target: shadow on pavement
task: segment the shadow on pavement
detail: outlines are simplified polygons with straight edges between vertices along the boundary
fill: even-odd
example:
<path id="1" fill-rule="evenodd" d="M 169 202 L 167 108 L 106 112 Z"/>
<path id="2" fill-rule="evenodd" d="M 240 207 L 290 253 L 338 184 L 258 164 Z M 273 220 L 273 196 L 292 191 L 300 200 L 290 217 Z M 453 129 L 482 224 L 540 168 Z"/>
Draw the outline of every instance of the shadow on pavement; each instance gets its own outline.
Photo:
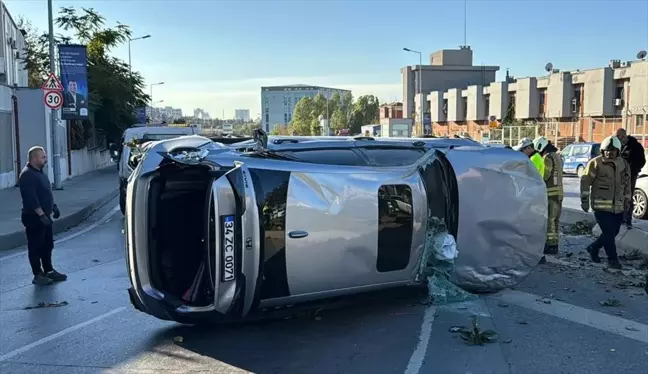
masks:
<path id="1" fill-rule="evenodd" d="M 247 371 L 258 373 L 325 373 L 350 372 L 382 373 L 401 372 L 407 365 L 411 355 L 417 344 L 423 310 L 417 293 L 413 296 L 411 290 L 400 290 L 401 294 L 377 296 L 355 296 L 353 304 L 343 303 L 329 304 L 315 313 L 301 313 L 296 316 L 280 320 L 275 319 L 249 323 L 207 327 L 203 326 L 175 326 L 160 333 L 153 341 L 172 340 L 180 335 L 183 341 L 177 344 L 183 348 Z"/>

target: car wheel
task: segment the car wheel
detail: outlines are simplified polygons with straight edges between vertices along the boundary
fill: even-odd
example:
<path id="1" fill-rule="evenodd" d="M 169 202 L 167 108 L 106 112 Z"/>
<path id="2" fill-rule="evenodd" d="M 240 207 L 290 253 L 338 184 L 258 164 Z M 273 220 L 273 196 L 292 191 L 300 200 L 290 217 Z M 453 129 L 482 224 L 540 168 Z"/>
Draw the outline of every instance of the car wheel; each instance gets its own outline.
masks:
<path id="1" fill-rule="evenodd" d="M 124 189 L 120 189 L 119 204 L 120 209 L 122 214 L 124 215 L 125 213 L 126 200 L 126 196 L 125 191 L 122 190 Z"/>
<path id="2" fill-rule="evenodd" d="M 642 219 L 648 217 L 648 199 L 646 195 L 643 191 L 639 189 L 635 189 L 632 199 L 633 199 L 633 216 L 638 219 Z"/>
<path id="3" fill-rule="evenodd" d="M 584 167 L 583 165 L 579 165 L 576 172 L 578 177 L 580 178 L 582 175 L 584 171 Z"/>

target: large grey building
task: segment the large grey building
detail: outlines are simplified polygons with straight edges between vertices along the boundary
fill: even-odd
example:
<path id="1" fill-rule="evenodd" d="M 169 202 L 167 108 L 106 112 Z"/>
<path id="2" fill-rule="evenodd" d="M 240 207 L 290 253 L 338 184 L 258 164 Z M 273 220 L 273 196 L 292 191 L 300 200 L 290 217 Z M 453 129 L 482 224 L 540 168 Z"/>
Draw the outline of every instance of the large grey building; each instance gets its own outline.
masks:
<path id="1" fill-rule="evenodd" d="M 301 98 L 306 97 L 314 97 L 320 93 L 329 99 L 335 93 L 342 95 L 346 94 L 349 90 L 315 86 L 310 85 L 296 84 L 297 85 L 275 86 L 261 87 L 262 128 L 270 132 L 276 124 L 285 125 L 289 124 L 292 119 L 294 108 Z"/>
<path id="2" fill-rule="evenodd" d="M 421 98 L 436 90 L 443 92 L 453 88 L 477 85 L 484 87 L 496 80 L 496 72 L 500 70 L 498 66 L 473 66 L 473 52 L 467 45 L 455 50 L 440 50 L 430 54 L 428 65 L 414 65 L 401 68 L 403 83 L 403 117 L 415 119 L 415 123 L 420 123 L 418 103 L 423 102 L 423 111 L 428 112 L 430 108 L 426 100 Z M 419 79 L 422 79 L 421 84 L 422 92 L 419 92 Z"/>

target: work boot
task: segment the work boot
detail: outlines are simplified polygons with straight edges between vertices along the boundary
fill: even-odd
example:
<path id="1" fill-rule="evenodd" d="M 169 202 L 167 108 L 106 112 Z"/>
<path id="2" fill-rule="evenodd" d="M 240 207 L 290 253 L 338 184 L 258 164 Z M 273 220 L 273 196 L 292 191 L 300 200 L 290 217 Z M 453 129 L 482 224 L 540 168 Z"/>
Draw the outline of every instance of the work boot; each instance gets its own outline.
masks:
<path id="1" fill-rule="evenodd" d="M 608 268 L 613 269 L 618 269 L 618 270 L 622 269 L 622 266 L 618 260 L 619 259 L 610 259 L 612 260 L 608 260 Z"/>
<path id="2" fill-rule="evenodd" d="M 548 245 L 550 246 L 545 246 L 544 253 L 544 254 L 557 255 L 558 253 L 558 246 L 556 245 Z"/>
<path id="3" fill-rule="evenodd" d="M 67 280 L 67 275 L 57 272 L 56 270 L 52 270 L 52 271 L 46 273 L 46 276 L 54 282 L 59 282 Z"/>
<path id="4" fill-rule="evenodd" d="M 595 249 L 594 248 L 592 245 L 589 245 L 586 249 L 587 251 L 590 255 L 591 260 L 596 263 L 600 263 L 601 261 L 600 257 L 599 256 L 599 250 Z"/>
<path id="5" fill-rule="evenodd" d="M 633 224 L 630 220 L 629 222 L 626 222 L 626 227 L 628 230 L 633 228 Z"/>
<path id="6" fill-rule="evenodd" d="M 35 275 L 32 281 L 32 284 L 37 285 L 51 285 L 54 281 L 48 277 L 43 273 L 42 273 Z"/>
<path id="7" fill-rule="evenodd" d="M 546 256 L 543 255 L 539 262 L 540 266 L 541 264 L 545 264 L 547 263 Z"/>

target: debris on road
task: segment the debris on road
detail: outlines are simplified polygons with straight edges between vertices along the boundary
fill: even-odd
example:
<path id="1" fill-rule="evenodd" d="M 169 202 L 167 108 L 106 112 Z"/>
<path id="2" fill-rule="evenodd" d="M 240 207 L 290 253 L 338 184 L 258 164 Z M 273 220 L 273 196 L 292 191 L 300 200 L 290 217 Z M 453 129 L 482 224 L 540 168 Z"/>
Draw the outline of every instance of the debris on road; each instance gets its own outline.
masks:
<path id="1" fill-rule="evenodd" d="M 550 299 L 548 298 L 542 297 L 537 299 L 536 300 L 536 301 L 541 302 L 545 304 L 550 304 L 552 303 Z"/>
<path id="2" fill-rule="evenodd" d="M 562 232 L 567 235 L 577 236 L 586 235 L 591 235 L 592 230 L 596 224 L 587 220 L 581 220 L 583 221 L 578 221 L 572 224 L 564 225 L 562 229 Z"/>
<path id="3" fill-rule="evenodd" d="M 463 329 L 460 333 L 461 338 L 469 345 L 482 345 L 495 342 L 498 338 L 498 334 L 493 330 L 480 330 L 477 323 L 477 317 L 473 315 L 472 322 L 472 329 Z"/>
<path id="4" fill-rule="evenodd" d="M 621 302 L 619 300 L 612 298 L 611 298 L 604 301 L 599 301 L 599 303 L 601 306 L 614 307 L 618 307 L 622 306 Z"/>
<path id="5" fill-rule="evenodd" d="M 51 308 L 60 307 L 68 305 L 68 301 L 64 301 L 60 302 L 40 302 L 35 306 L 28 306 L 23 309 L 25 310 L 37 309 L 46 308 Z"/>
<path id="6" fill-rule="evenodd" d="M 462 289 L 451 282 L 450 277 L 454 269 L 454 264 L 455 260 L 458 256 L 455 239 L 448 231 L 444 222 L 436 217 L 430 215 L 427 226 L 427 232 L 424 250 L 421 257 L 416 275 L 415 280 L 419 282 L 427 282 L 428 294 L 421 302 L 427 305 L 431 304 L 438 305 L 476 300 L 477 296 Z"/>

